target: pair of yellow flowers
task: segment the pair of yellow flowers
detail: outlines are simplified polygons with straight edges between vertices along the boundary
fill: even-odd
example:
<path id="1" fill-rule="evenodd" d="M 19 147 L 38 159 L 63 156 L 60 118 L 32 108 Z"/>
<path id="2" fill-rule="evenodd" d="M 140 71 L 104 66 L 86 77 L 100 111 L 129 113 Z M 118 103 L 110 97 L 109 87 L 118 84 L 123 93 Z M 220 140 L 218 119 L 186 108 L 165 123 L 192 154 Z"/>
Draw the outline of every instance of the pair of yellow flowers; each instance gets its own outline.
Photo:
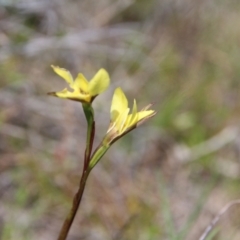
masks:
<path id="1" fill-rule="evenodd" d="M 100 69 L 90 81 L 87 80 L 82 73 L 79 73 L 76 79 L 74 80 L 70 72 L 65 69 L 56 66 L 52 66 L 53 70 L 67 82 L 72 90 L 71 92 L 66 88 L 61 91 L 57 92 L 52 92 L 48 94 L 61 98 L 65 98 L 81 102 L 87 104 L 91 104 L 95 97 L 106 90 L 109 85 L 110 81 L 109 75 L 105 69 Z M 110 125 L 107 132 L 108 135 L 114 135 L 114 138 L 118 138 L 128 132 L 135 128 L 140 123 L 148 119 L 157 113 L 153 110 L 147 110 L 152 106 L 150 105 L 140 111 L 137 111 L 137 105 L 135 99 L 133 105 L 132 112 L 130 113 L 130 109 L 128 106 L 128 101 L 124 93 L 121 88 L 117 88 L 114 93 L 111 106 L 110 115 Z"/>

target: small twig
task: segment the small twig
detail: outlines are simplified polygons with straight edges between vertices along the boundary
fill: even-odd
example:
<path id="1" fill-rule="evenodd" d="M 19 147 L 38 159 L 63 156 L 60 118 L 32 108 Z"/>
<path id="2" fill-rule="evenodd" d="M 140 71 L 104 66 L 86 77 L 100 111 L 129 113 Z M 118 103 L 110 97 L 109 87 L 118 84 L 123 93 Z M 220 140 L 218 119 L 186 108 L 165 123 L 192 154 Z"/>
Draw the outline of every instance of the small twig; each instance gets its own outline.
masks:
<path id="1" fill-rule="evenodd" d="M 199 240 L 205 240 L 208 235 L 210 232 L 214 227 L 220 219 L 222 215 L 226 213 L 231 207 L 237 204 L 240 204 L 240 199 L 236 200 L 230 202 L 222 208 L 220 212 L 218 214 L 211 222 L 207 227 L 204 232 L 200 237 Z"/>

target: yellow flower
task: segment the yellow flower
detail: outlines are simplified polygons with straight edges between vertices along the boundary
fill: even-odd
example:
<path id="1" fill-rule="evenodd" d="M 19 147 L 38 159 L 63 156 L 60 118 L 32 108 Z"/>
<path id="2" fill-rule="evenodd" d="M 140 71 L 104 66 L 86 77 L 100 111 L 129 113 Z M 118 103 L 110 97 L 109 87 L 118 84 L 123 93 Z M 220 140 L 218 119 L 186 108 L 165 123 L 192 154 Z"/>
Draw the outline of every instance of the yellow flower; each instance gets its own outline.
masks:
<path id="1" fill-rule="evenodd" d="M 49 95 L 58 96 L 56 97 L 69 99 L 82 102 L 83 103 L 91 103 L 97 95 L 101 93 L 106 90 L 109 85 L 110 81 L 109 75 L 105 69 L 100 69 L 95 75 L 89 82 L 87 80 L 82 73 L 79 73 L 77 77 L 74 81 L 72 76 L 70 72 L 63 68 L 58 67 L 52 65 L 53 70 L 68 83 L 70 87 L 74 91 L 70 91 L 66 88 L 61 91 L 57 92 L 50 92 Z"/>
<path id="2" fill-rule="evenodd" d="M 117 88 L 114 93 L 110 112 L 111 112 L 111 119 L 109 129 L 108 129 L 106 138 L 105 138 L 108 143 L 112 143 L 120 137 L 124 135 L 144 122 L 148 119 L 154 116 L 157 113 L 153 110 L 147 110 L 152 106 L 151 104 L 146 107 L 140 111 L 138 113 L 137 108 L 136 100 L 134 99 L 133 107 L 132 109 L 132 113 L 130 114 L 129 115 L 130 109 L 128 106 L 128 101 L 126 97 L 121 88 Z"/>

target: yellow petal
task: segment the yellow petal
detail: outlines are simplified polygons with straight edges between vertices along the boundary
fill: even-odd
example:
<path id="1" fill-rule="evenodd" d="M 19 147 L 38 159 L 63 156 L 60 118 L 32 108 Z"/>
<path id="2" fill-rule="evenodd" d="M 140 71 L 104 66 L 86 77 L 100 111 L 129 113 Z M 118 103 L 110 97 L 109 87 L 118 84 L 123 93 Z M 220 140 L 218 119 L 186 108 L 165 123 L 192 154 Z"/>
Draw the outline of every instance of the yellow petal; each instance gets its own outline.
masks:
<path id="1" fill-rule="evenodd" d="M 60 98 L 65 98 L 74 100 L 82 102 L 90 102 L 91 98 L 91 96 L 89 94 L 85 95 L 87 94 L 82 94 L 78 91 L 71 92 L 66 89 L 68 88 L 66 88 L 59 92 L 56 92 L 55 95 L 56 96 Z"/>
<path id="2" fill-rule="evenodd" d="M 68 82 L 70 86 L 73 84 L 73 80 L 72 76 L 69 71 L 66 70 L 66 69 L 51 65 L 51 66 L 56 74 L 57 74 L 66 80 L 67 84 Z"/>
<path id="3" fill-rule="evenodd" d="M 119 116 L 120 115 L 124 112 L 125 112 L 128 107 L 128 101 L 126 97 L 121 88 L 117 88 L 114 93 L 111 106 L 111 111 L 110 109 L 111 115 L 111 122 L 112 122 L 116 121 Z"/>
<path id="4" fill-rule="evenodd" d="M 110 81 L 109 75 L 105 69 L 100 69 L 91 80 L 89 84 L 89 92 L 91 96 L 95 96 L 106 90 L 109 85 Z"/>
<path id="5" fill-rule="evenodd" d="M 134 101 L 132 112 L 132 116 L 130 120 L 129 125 L 132 125 L 136 123 L 138 119 L 137 106 L 135 98 Z"/>
<path id="6" fill-rule="evenodd" d="M 79 73 L 73 84 L 73 88 L 76 90 L 80 91 L 82 93 L 88 93 L 89 91 L 89 83 L 86 78 L 85 78 L 83 74 Z"/>
<path id="7" fill-rule="evenodd" d="M 56 96 L 62 98 L 67 98 L 68 92 L 69 92 L 67 88 L 63 89 L 62 91 L 56 92 L 55 93 Z"/>
<path id="8" fill-rule="evenodd" d="M 120 134 L 122 133 L 127 119 L 128 114 L 130 109 L 128 108 L 126 109 L 125 110 L 125 111 L 120 114 L 116 122 L 116 125 L 115 126 L 119 133 Z"/>
<path id="9" fill-rule="evenodd" d="M 146 111 L 142 111 L 138 113 L 138 121 L 137 119 L 138 122 L 145 118 L 146 118 L 150 116 L 154 113 L 156 112 L 153 110 L 148 110 Z"/>
<path id="10" fill-rule="evenodd" d="M 137 107 L 136 100 L 134 99 L 133 107 L 132 112 L 132 114 L 129 114 L 127 117 L 127 118 L 123 131 L 124 131 L 128 128 L 132 126 L 136 123 L 137 123 L 138 118 Z"/>
<path id="11" fill-rule="evenodd" d="M 68 98 L 71 99 L 82 102 L 85 102 L 90 103 L 91 99 L 91 96 L 88 94 L 83 94 L 78 91 L 73 91 L 75 92 L 68 92 Z"/>

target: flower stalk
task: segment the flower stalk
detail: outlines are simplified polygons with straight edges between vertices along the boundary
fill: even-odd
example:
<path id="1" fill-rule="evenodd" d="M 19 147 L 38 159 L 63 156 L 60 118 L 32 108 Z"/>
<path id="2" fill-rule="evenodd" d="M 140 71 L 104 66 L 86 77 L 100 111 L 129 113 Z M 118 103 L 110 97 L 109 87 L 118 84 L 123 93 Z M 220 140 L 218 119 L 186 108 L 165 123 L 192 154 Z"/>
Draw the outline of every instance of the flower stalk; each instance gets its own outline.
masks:
<path id="1" fill-rule="evenodd" d="M 88 163 L 89 163 L 92 150 L 93 143 L 95 134 L 95 126 L 94 115 L 94 111 L 91 105 L 89 104 L 82 104 L 84 113 L 87 121 L 88 126 L 87 129 L 87 134 L 86 145 L 84 161 L 84 169 L 87 169 L 88 167 Z"/>
<path id="2" fill-rule="evenodd" d="M 91 105 L 92 104 L 88 104 L 84 103 L 82 105 L 87 122 L 88 125 L 87 129 L 86 146 L 84 158 L 84 164 L 82 174 L 77 193 L 75 195 L 73 200 L 71 209 L 67 217 L 64 222 L 59 235 L 58 240 L 65 240 L 68 234 L 75 217 L 80 205 L 85 187 L 87 179 L 91 170 L 88 165 L 89 165 L 90 158 L 94 139 L 95 131 L 94 111 Z"/>
<path id="3" fill-rule="evenodd" d="M 81 202 L 84 191 L 86 184 L 87 179 L 90 172 L 89 170 L 84 170 L 80 181 L 79 188 L 73 199 L 72 206 L 70 211 L 62 226 L 60 233 L 57 239 L 60 240 L 66 240 L 67 237 L 77 212 Z"/>

